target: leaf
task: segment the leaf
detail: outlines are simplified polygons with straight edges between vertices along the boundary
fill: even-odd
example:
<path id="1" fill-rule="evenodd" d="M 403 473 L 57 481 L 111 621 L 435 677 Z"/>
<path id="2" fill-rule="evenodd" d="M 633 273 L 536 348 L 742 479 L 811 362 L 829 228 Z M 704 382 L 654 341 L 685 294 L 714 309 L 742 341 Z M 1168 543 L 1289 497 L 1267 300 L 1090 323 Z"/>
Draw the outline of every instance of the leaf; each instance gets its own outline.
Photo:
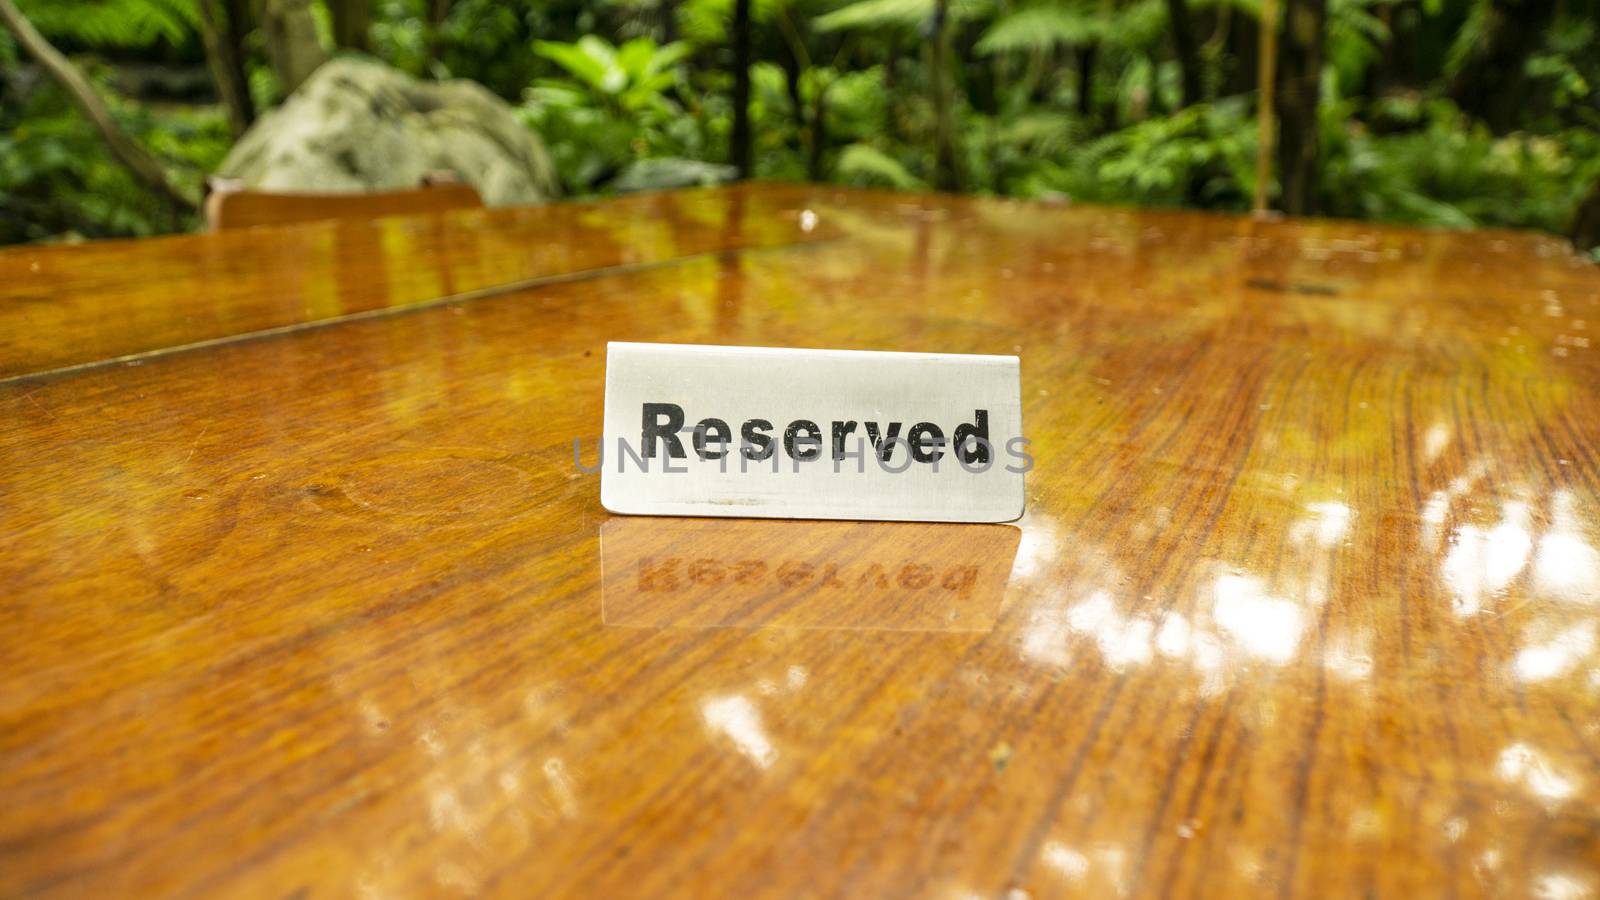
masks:
<path id="1" fill-rule="evenodd" d="M 1057 5 L 1044 5 L 1021 9 L 1002 18 L 986 31 L 976 46 L 977 52 L 988 55 L 1006 52 L 1050 49 L 1056 46 L 1077 46 L 1099 38 L 1104 32 L 1101 21 L 1092 14 L 1080 9 Z"/>
<path id="2" fill-rule="evenodd" d="M 812 24 L 820 32 L 855 29 L 898 28 L 913 28 L 930 17 L 934 8 L 934 0 L 862 0 L 816 18 Z"/>
<path id="3" fill-rule="evenodd" d="M 1005 144 L 1047 156 L 1067 151 L 1083 129 L 1082 123 L 1075 115 L 1050 111 L 1033 111 L 1016 116 L 1002 126 L 999 137 Z"/>
<path id="4" fill-rule="evenodd" d="M 836 162 L 835 175 L 839 180 L 857 184 L 884 184 L 901 189 L 920 189 L 926 186 L 924 182 L 913 175 L 896 160 L 869 144 L 855 143 L 844 148 Z"/>
<path id="5" fill-rule="evenodd" d="M 606 41 L 592 35 L 585 35 L 573 44 L 537 40 L 534 45 L 535 51 L 564 69 L 584 83 L 590 89 L 605 95 L 615 95 L 628 84 L 628 76 L 619 63 L 616 49 Z"/>
<path id="6" fill-rule="evenodd" d="M 587 53 L 577 44 L 546 41 L 535 41 L 534 46 L 536 53 L 550 60 L 591 88 L 600 88 L 606 79 L 607 69 L 605 63 Z"/>
<path id="7" fill-rule="evenodd" d="M 103 48 L 147 48 L 164 39 L 174 45 L 182 44 L 192 35 L 197 34 L 200 26 L 198 8 L 194 0 L 23 0 L 18 6 L 36 28 L 48 38 Z"/>
<path id="8" fill-rule="evenodd" d="M 900 28 L 904 29 L 915 28 L 931 18 L 935 8 L 935 0 L 860 0 L 854 3 L 818 17 L 811 23 L 818 32 L 860 29 L 866 30 Z M 949 14 L 951 22 L 971 21 L 991 14 L 993 9 L 992 0 L 951 0 Z"/>
<path id="9" fill-rule="evenodd" d="M 647 37 L 638 37 L 626 42 L 617 49 L 614 57 L 617 66 L 629 81 L 638 80 L 649 74 L 650 63 L 657 53 L 655 41 Z"/>
<path id="10" fill-rule="evenodd" d="M 658 47 L 651 57 L 646 71 L 649 75 L 664 72 L 677 66 L 692 55 L 694 48 L 686 42 L 678 41 Z"/>

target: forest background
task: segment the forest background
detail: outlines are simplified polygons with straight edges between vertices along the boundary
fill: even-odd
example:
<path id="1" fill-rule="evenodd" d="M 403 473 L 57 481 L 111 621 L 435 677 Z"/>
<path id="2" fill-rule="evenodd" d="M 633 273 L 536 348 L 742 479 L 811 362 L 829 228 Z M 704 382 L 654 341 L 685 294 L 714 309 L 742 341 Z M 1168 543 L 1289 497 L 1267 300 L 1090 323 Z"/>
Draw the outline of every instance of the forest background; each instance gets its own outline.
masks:
<path id="1" fill-rule="evenodd" d="M 1600 0 L 607 0 L 0 0 L 0 243 L 148 235 L 194 229 L 200 187 L 241 134 L 333 54 L 366 54 L 420 79 L 474 79 L 507 101 L 549 149 L 565 198 L 652 186 L 625 175 L 642 159 L 672 183 L 746 177 L 955 191 L 1084 202 L 1334 216 L 1457 228 L 1515 227 L 1566 234 L 1583 250 L 1600 246 Z M 38 44 L 59 51 L 62 66 L 42 65 Z"/>

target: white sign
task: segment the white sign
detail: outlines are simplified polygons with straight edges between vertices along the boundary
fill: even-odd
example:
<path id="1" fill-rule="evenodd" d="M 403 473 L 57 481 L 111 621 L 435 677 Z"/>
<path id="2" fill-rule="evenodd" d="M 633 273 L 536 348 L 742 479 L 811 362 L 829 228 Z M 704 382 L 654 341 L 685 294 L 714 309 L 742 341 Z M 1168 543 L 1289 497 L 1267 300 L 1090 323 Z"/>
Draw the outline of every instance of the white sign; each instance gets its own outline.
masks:
<path id="1" fill-rule="evenodd" d="M 601 484 L 602 506 L 616 514 L 967 522 L 1005 522 L 1020 517 L 1024 502 L 1024 474 L 1033 464 L 1021 422 L 1019 361 L 1017 357 L 624 343 L 611 343 L 608 348 Z"/>

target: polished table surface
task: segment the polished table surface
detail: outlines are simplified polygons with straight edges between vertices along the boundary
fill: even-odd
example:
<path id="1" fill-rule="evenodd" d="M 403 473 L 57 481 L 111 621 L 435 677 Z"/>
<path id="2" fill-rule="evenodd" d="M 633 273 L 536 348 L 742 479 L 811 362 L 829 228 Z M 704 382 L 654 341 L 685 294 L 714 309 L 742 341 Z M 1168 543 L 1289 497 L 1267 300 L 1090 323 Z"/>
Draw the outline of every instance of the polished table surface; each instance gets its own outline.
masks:
<path id="1" fill-rule="evenodd" d="M 1595 896 L 1600 884 L 1600 271 L 1549 238 L 761 185 L 575 204 L 0 252 L 0 895 L 368 896 Z M 608 340 L 1019 354 L 1033 456 L 1026 515 L 1008 527 L 609 517 L 571 444 L 597 439 Z"/>

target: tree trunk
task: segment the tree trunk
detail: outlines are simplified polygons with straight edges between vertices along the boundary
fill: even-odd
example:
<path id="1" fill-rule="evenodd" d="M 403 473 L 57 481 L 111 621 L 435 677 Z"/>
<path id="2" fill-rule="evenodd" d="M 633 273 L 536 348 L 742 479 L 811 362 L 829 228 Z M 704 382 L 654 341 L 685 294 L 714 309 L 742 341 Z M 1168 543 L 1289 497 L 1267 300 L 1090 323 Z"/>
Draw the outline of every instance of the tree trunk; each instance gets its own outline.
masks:
<path id="1" fill-rule="evenodd" d="M 441 34 L 443 26 L 449 14 L 451 6 L 451 0 L 431 0 L 429 7 L 428 56 L 430 63 L 437 63 L 440 58 Z"/>
<path id="2" fill-rule="evenodd" d="M 1277 131 L 1274 119 L 1276 75 L 1278 20 L 1278 0 L 1264 0 L 1258 36 L 1259 42 L 1257 83 L 1259 87 L 1257 102 L 1258 140 L 1252 210 L 1259 215 L 1267 211 L 1272 179 L 1272 162 Z"/>
<path id="3" fill-rule="evenodd" d="M 1075 50 L 1077 69 L 1077 112 L 1087 118 L 1093 113 L 1093 77 L 1098 47 L 1096 42 L 1090 41 Z"/>
<path id="4" fill-rule="evenodd" d="M 251 109 L 255 110 L 254 96 L 251 91 L 247 63 L 252 57 L 247 44 L 250 34 L 257 28 L 257 19 L 254 13 L 252 0 L 221 0 L 226 38 L 234 59 L 238 65 L 239 77 L 246 88 L 245 95 L 251 98 Z"/>
<path id="5" fill-rule="evenodd" d="M 786 89 L 791 106 L 796 135 L 796 149 L 803 151 L 806 144 L 808 123 L 802 83 L 803 74 L 810 68 L 810 58 L 804 39 L 788 15 L 788 11 L 780 7 L 775 12 L 775 20 L 783 40 L 783 52 L 778 53 L 778 64 L 784 71 Z"/>
<path id="6" fill-rule="evenodd" d="M 1009 63 L 1011 54 L 998 54 L 993 57 L 991 66 L 981 64 L 975 48 L 981 34 L 975 29 L 953 29 L 946 26 L 952 51 L 949 57 L 963 62 L 960 66 L 950 72 L 953 93 L 965 97 L 974 110 L 991 116 L 999 113 L 1000 84 L 1010 82 L 1009 70 L 998 69 L 999 63 Z"/>
<path id="7" fill-rule="evenodd" d="M 12 0 L 0 0 L 0 21 L 10 30 L 19 46 L 37 61 L 40 65 L 67 93 L 74 103 L 96 128 L 114 156 L 136 177 L 170 205 L 182 211 L 194 211 L 198 202 L 191 192 L 181 189 L 171 181 L 158 160 L 130 137 L 114 120 L 104 102 L 84 75 L 43 37 L 21 13 Z"/>
<path id="8" fill-rule="evenodd" d="M 1158 57 L 1152 54 L 1147 56 L 1146 77 L 1143 109 L 1134 109 L 1134 116 L 1137 121 L 1164 116 L 1168 113 L 1160 87 L 1160 69 Z"/>
<path id="9" fill-rule="evenodd" d="M 806 142 L 806 131 L 808 127 L 808 118 L 802 90 L 802 63 L 795 56 L 792 50 L 779 54 L 778 63 L 784 72 L 786 90 L 792 109 L 793 122 L 796 130 L 797 149 L 803 149 Z"/>
<path id="10" fill-rule="evenodd" d="M 255 119 L 255 111 L 241 54 L 241 45 L 232 40 L 233 29 L 228 19 L 228 11 L 222 7 L 220 0 L 197 0 L 202 23 L 202 35 L 208 65 L 220 97 L 228 114 L 230 129 L 235 139 L 243 135 Z"/>
<path id="11" fill-rule="evenodd" d="M 311 0 L 263 0 L 260 23 L 269 62 L 285 94 L 293 93 L 311 73 L 326 60 L 326 53 L 319 40 L 311 10 Z"/>
<path id="12" fill-rule="evenodd" d="M 749 114 L 750 92 L 750 68 L 752 63 L 751 0 L 735 0 L 733 22 L 734 77 L 732 134 L 730 140 L 730 157 L 740 179 L 749 179 L 753 173 L 753 148 Z"/>
<path id="13" fill-rule="evenodd" d="M 818 80 L 810 131 L 811 140 L 807 165 L 808 179 L 815 181 L 823 181 L 823 155 L 827 141 L 826 118 L 826 96 L 831 83 Z"/>
<path id="14" fill-rule="evenodd" d="M 1202 74 L 1197 45 L 1186 0 L 1166 0 L 1174 47 L 1179 65 L 1182 90 L 1182 106 L 1187 107 L 1202 102 L 1203 96 Z"/>
<path id="15" fill-rule="evenodd" d="M 1482 118 L 1495 133 L 1502 134 L 1514 130 L 1521 112 L 1528 100 L 1525 89 L 1525 64 L 1531 53 L 1537 48 L 1557 12 L 1557 0 L 1491 0 L 1484 36 L 1453 78 L 1449 90 L 1450 96 L 1462 110 Z"/>
<path id="16" fill-rule="evenodd" d="M 901 52 L 901 37 L 897 34 L 891 34 L 888 40 L 888 54 L 884 64 L 884 114 L 885 118 L 884 129 L 885 135 L 891 138 L 897 138 L 900 133 L 898 109 L 896 100 L 897 94 L 896 87 L 900 81 L 898 63 Z"/>
<path id="17" fill-rule="evenodd" d="M 662 30 L 662 44 L 672 43 L 678 40 L 679 34 L 677 19 L 678 0 L 661 0 L 659 8 Z"/>
<path id="18" fill-rule="evenodd" d="M 1229 17 L 1226 44 L 1225 57 L 1228 61 L 1222 94 L 1226 96 L 1235 96 L 1256 90 L 1258 86 L 1257 74 L 1260 63 L 1261 28 L 1257 19 L 1240 11 L 1234 11 Z"/>
<path id="19" fill-rule="evenodd" d="M 960 189 L 961 180 L 957 162 L 950 80 L 948 68 L 949 35 L 947 26 L 948 20 L 949 0 L 936 0 L 930 38 L 930 68 L 933 85 L 933 99 L 935 126 L 934 169 L 934 186 L 941 190 L 955 191 Z"/>
<path id="20" fill-rule="evenodd" d="M 335 46 L 341 49 L 347 49 L 370 53 L 371 0 L 329 0 L 329 6 L 333 21 L 333 34 Z"/>
<path id="21" fill-rule="evenodd" d="M 1283 51 L 1278 60 L 1282 76 L 1278 83 L 1277 115 L 1281 123 L 1278 142 L 1278 158 L 1281 189 L 1280 208 L 1290 215 L 1316 215 L 1321 211 L 1318 185 L 1320 136 L 1318 114 L 1326 19 L 1326 0 L 1286 0 L 1284 7 Z"/>
<path id="22" fill-rule="evenodd" d="M 1598 180 L 1578 208 L 1568 233 L 1576 248 L 1581 251 L 1587 251 L 1600 246 L 1600 180 Z"/>

